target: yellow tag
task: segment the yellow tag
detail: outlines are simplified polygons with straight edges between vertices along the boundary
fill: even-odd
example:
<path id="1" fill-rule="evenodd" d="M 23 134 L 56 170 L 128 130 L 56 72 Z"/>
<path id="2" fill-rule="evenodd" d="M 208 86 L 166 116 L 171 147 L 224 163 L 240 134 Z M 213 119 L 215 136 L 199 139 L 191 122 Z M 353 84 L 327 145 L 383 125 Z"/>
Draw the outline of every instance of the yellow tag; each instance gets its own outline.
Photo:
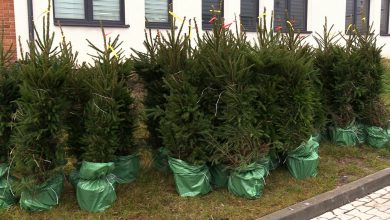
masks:
<path id="1" fill-rule="evenodd" d="M 118 59 L 119 57 L 114 48 L 109 44 L 108 46 L 110 50 L 111 48 L 111 50 L 116 58 Z"/>
<path id="2" fill-rule="evenodd" d="M 209 10 L 210 12 L 221 13 L 221 10 Z"/>
<path id="3" fill-rule="evenodd" d="M 294 28 L 290 21 L 287 21 L 288 25 L 289 24 L 293 31 L 294 31 Z"/>
<path id="4" fill-rule="evenodd" d="M 349 24 L 348 28 L 347 29 L 347 33 L 349 31 L 352 26 L 352 24 Z"/>
<path id="5" fill-rule="evenodd" d="M 183 22 L 184 21 L 183 18 L 180 17 L 173 12 L 171 11 L 169 11 L 169 14 L 173 17 L 174 17 L 178 20 L 182 21 Z"/>
<path id="6" fill-rule="evenodd" d="M 47 14 L 49 14 L 50 10 L 47 9 L 41 13 L 38 17 L 39 18 L 44 15 Z"/>

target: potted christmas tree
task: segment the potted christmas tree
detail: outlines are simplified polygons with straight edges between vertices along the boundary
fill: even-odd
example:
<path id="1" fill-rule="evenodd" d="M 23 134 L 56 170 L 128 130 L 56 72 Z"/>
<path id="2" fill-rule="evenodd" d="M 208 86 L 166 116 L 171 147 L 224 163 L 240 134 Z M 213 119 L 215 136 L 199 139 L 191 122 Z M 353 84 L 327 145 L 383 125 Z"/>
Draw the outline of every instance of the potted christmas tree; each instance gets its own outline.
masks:
<path id="1" fill-rule="evenodd" d="M 268 165 L 263 165 L 258 162 L 267 154 L 269 140 L 263 129 L 262 114 L 264 110 L 259 96 L 257 86 L 254 82 L 254 74 L 250 70 L 251 64 L 248 59 L 250 45 L 247 41 L 244 33 L 234 33 L 228 29 L 235 22 L 225 24 L 220 15 L 216 14 L 212 20 L 213 24 L 213 30 L 204 34 L 201 38 L 198 33 L 198 48 L 194 54 L 194 69 L 198 70 L 192 74 L 192 81 L 198 88 L 198 94 L 203 94 L 200 102 L 203 112 L 212 119 L 212 128 L 210 160 L 213 184 L 218 187 L 228 187 L 229 191 L 239 196 L 254 199 L 261 196 Z"/>
<path id="2" fill-rule="evenodd" d="M 138 173 L 139 166 L 138 157 L 136 154 L 133 139 L 133 133 L 136 116 L 133 104 L 133 99 L 125 81 L 124 67 L 125 63 L 121 63 L 122 57 L 122 52 L 119 48 L 121 44 L 118 35 L 113 41 L 111 38 L 107 41 L 105 32 L 102 30 L 104 45 L 104 49 L 99 49 L 92 43 L 88 41 L 91 48 L 97 51 L 97 55 L 93 56 L 95 64 L 88 68 L 86 80 L 90 93 L 90 99 L 86 105 L 84 115 L 84 123 L 85 131 L 82 137 L 82 144 L 83 148 L 81 157 L 83 161 L 80 168 L 76 192 L 79 205 L 82 209 L 93 212 L 102 211 L 109 207 L 116 199 L 116 195 L 114 186 L 115 182 L 124 183 L 133 181 Z"/>
<path id="3" fill-rule="evenodd" d="M 163 142 L 169 153 L 169 165 L 174 175 L 177 191 L 181 197 L 189 197 L 206 194 L 211 190 L 210 183 L 210 174 L 206 162 L 208 159 L 208 155 L 209 138 L 211 130 L 211 123 L 210 118 L 202 112 L 199 102 L 201 98 L 197 92 L 197 90 L 185 77 L 185 73 L 179 73 L 171 76 L 167 76 L 164 80 L 167 89 L 169 89 L 169 95 L 166 96 L 166 102 L 162 108 L 155 109 L 154 115 L 160 117 L 160 131 Z"/>
<path id="4" fill-rule="evenodd" d="M 363 134 L 360 142 L 366 141 L 369 146 L 376 148 L 381 148 L 389 145 L 390 137 L 388 132 L 389 124 L 389 114 L 381 97 L 383 90 L 383 78 L 385 71 L 381 56 L 382 48 L 377 45 L 377 38 L 371 26 L 365 31 L 356 30 L 353 34 L 356 35 L 356 42 L 353 47 L 353 52 L 357 61 L 356 65 L 358 77 L 357 85 L 359 89 L 357 100 L 354 103 L 354 108 L 357 115 L 357 119 L 361 124 L 359 132 Z"/>
<path id="5" fill-rule="evenodd" d="M 253 64 L 252 71 L 256 73 L 255 78 L 259 95 L 258 100 L 260 100 L 267 110 L 263 114 L 263 126 L 265 134 L 269 135 L 271 140 L 272 154 L 275 155 L 275 150 L 287 156 L 287 164 L 291 174 L 297 178 L 303 178 L 316 175 L 316 170 L 318 162 L 318 155 L 316 151 L 318 143 L 314 146 L 312 142 L 308 138 L 313 134 L 315 121 L 320 115 L 317 108 L 321 108 L 319 93 L 315 87 L 315 82 L 317 78 L 317 73 L 313 65 L 310 47 L 306 44 L 304 44 L 300 35 L 296 33 L 290 21 L 286 22 L 288 33 L 284 34 L 278 33 L 274 33 L 272 29 L 267 30 L 265 27 L 266 23 L 258 28 L 258 46 L 254 49 L 250 58 Z M 298 150 L 305 147 L 304 151 Z"/>
<path id="6" fill-rule="evenodd" d="M 65 124 L 65 116 L 69 105 L 64 87 L 67 78 L 74 68 L 75 60 L 71 46 L 63 36 L 59 51 L 54 45 L 54 33 L 50 34 L 50 15 L 43 19 L 43 33 L 39 34 L 35 29 L 37 40 L 29 42 L 29 52 L 24 55 L 20 67 L 20 97 L 16 100 L 17 108 L 15 115 L 15 127 L 11 141 L 14 148 L 12 152 L 13 162 L 11 166 L 13 174 L 21 180 L 15 184 L 15 188 L 20 194 L 20 204 L 22 208 L 31 211 L 38 211 L 47 210 L 58 204 L 63 186 L 64 177 L 62 168 L 66 162 L 64 153 L 67 142 L 67 128 Z"/>

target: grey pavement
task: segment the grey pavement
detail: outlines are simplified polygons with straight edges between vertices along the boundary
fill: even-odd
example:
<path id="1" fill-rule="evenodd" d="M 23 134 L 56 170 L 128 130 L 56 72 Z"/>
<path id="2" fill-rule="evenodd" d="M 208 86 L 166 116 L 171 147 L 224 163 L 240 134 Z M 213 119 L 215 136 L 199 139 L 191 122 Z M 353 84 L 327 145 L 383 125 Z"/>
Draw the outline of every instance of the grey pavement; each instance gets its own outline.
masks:
<path id="1" fill-rule="evenodd" d="M 325 213 L 311 220 L 373 220 L 390 220 L 390 185 L 377 191 L 362 198 L 358 199 L 338 208 L 331 211 Z"/>

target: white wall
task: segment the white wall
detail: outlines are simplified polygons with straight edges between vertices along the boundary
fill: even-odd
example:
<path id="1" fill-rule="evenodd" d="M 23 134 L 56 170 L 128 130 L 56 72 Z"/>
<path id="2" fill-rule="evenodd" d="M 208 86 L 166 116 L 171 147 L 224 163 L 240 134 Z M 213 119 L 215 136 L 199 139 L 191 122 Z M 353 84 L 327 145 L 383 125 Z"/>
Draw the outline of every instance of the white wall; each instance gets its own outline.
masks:
<path id="1" fill-rule="evenodd" d="M 143 50 L 144 31 L 145 27 L 144 22 L 144 0 L 125 0 L 125 14 L 126 24 L 131 26 L 128 28 L 105 28 L 107 33 L 111 33 L 109 36 L 115 37 L 118 33 L 124 42 L 122 46 L 128 56 L 131 52 L 130 47 L 139 50 Z M 334 24 L 334 33 L 344 32 L 346 4 L 345 0 L 308 0 L 308 31 L 312 31 L 312 35 L 317 32 L 321 34 L 325 17 L 327 17 L 329 25 Z M 66 38 L 71 41 L 74 49 L 79 52 L 79 61 L 90 61 L 88 54 L 93 52 L 87 45 L 86 38 L 98 45 L 102 45 L 102 39 L 100 27 L 76 27 L 64 26 L 63 28 Z M 173 0 L 173 9 L 176 14 L 182 17 L 193 18 L 195 17 L 199 25 L 201 25 L 201 0 Z M 15 0 L 16 34 L 20 37 L 23 44 L 24 50 L 29 36 L 28 30 L 27 1 Z M 233 21 L 240 13 L 240 0 L 225 0 L 225 15 L 226 23 Z M 38 30 L 41 30 L 43 14 L 47 7 L 47 0 L 33 0 L 33 11 Z M 370 13 L 370 22 L 374 22 L 374 29 L 379 33 L 380 22 L 381 0 L 371 0 Z M 383 56 L 390 58 L 390 36 L 378 36 L 378 45 L 386 44 L 383 50 Z M 260 0 L 260 16 L 265 6 L 267 10 L 267 16 L 270 17 L 273 9 L 273 0 Z M 58 43 L 61 38 L 59 27 L 52 24 L 51 27 L 56 33 L 56 39 Z M 312 36 L 308 36 L 307 40 L 314 43 Z M 255 37 L 255 33 L 249 33 L 248 38 Z M 20 53 L 18 48 L 18 57 L 20 57 Z M 187 27 L 184 32 L 188 32 Z"/>

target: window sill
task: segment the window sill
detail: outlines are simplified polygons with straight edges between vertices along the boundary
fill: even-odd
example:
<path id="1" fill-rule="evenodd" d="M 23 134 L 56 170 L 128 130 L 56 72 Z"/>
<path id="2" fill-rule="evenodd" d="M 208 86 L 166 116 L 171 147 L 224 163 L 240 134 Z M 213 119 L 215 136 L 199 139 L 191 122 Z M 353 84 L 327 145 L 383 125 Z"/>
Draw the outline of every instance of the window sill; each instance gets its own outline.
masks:
<path id="1" fill-rule="evenodd" d="M 131 26 L 129 25 L 116 23 L 112 23 L 102 22 L 103 23 L 97 22 L 92 22 L 74 21 L 62 21 L 58 20 L 54 22 L 55 27 L 56 26 L 65 26 L 84 27 L 101 27 L 101 26 L 105 27 L 124 28 L 128 28 Z"/>
<path id="2" fill-rule="evenodd" d="M 390 36 L 390 34 L 380 34 L 380 36 L 385 36 L 383 37 Z"/>
<path id="3" fill-rule="evenodd" d="M 308 35 L 314 33 L 311 31 L 296 31 L 293 33 L 298 34 L 298 33 L 301 34 Z M 283 34 L 289 33 L 287 32 L 280 32 Z"/>
<path id="4" fill-rule="evenodd" d="M 148 22 L 146 23 L 145 24 L 145 28 L 152 29 L 171 29 L 171 24 L 167 22 L 162 23 L 158 22 Z"/>

